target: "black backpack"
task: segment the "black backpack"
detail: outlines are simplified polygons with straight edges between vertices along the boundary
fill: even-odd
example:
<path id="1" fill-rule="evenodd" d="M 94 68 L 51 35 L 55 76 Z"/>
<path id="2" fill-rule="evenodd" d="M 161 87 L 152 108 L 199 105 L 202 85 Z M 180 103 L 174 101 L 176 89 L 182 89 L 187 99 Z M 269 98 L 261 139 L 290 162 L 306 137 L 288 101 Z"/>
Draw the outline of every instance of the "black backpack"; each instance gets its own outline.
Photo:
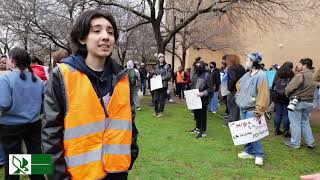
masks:
<path id="1" fill-rule="evenodd" d="M 290 81 L 290 80 L 288 77 L 287 79 L 279 78 L 275 83 L 274 90 L 277 94 L 281 96 L 285 96 L 286 95 L 285 93 L 285 89 L 289 83 Z"/>

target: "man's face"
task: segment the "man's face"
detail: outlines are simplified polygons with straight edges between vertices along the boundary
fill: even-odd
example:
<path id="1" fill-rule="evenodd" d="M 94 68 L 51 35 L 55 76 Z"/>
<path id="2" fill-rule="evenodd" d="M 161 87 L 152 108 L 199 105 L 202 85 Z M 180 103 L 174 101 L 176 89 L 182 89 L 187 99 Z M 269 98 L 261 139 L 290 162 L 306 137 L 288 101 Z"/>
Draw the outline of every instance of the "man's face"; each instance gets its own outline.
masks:
<path id="1" fill-rule="evenodd" d="M 6 66 L 7 58 L 4 57 L 0 59 L 0 71 L 5 71 L 6 70 Z"/>
<path id="2" fill-rule="evenodd" d="M 306 66 L 300 63 L 298 63 L 298 65 L 296 69 L 299 73 L 300 72 L 303 71 L 306 67 Z"/>

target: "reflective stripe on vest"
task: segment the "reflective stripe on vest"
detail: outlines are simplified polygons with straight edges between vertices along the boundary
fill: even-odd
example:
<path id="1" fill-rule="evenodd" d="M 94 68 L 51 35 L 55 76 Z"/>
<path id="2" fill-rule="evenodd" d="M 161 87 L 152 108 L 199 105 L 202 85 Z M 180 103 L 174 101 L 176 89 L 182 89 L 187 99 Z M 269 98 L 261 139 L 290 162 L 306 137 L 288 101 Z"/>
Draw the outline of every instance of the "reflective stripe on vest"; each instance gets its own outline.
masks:
<path id="1" fill-rule="evenodd" d="M 107 172 L 127 172 L 131 162 L 132 123 L 132 118 L 130 100 L 129 80 L 127 75 L 124 75 L 116 84 L 109 102 L 107 109 L 108 118 L 106 118 L 103 108 L 89 79 L 86 75 L 66 64 L 59 64 L 58 67 L 62 73 L 65 86 L 67 106 L 67 110 L 64 122 L 64 154 L 67 166 L 67 170 L 73 179 L 100 179 L 106 176 Z"/>

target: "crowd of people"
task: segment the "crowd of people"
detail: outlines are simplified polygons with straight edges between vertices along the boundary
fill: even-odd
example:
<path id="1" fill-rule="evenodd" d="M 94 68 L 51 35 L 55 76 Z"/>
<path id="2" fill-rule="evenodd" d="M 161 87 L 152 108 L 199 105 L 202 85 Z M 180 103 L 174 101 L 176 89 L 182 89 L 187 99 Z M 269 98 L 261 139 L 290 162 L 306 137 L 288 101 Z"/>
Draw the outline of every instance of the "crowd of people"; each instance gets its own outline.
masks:
<path id="1" fill-rule="evenodd" d="M 80 14 L 71 31 L 71 40 L 74 47 L 73 55 L 69 56 L 64 50 L 53 53 L 53 64 L 49 69 L 35 56 L 30 56 L 26 50 L 18 47 L 11 49 L 7 55 L 2 55 L 0 61 L 0 164 L 5 166 L 5 180 L 19 179 L 19 176 L 9 175 L 8 154 L 22 154 L 22 143 L 24 142 L 28 154 L 38 154 L 42 153 L 51 154 L 53 158 L 53 172 L 48 179 L 83 179 L 127 179 L 128 173 L 138 155 L 139 150 L 137 145 L 138 131 L 135 125 L 135 113 L 142 110 L 139 97 L 147 95 L 147 89 L 151 89 L 150 80 L 157 76 L 161 76 L 162 82 L 162 88 L 151 91 L 152 101 L 150 105 L 154 106 L 154 117 L 161 118 L 165 116 L 164 112 L 166 101 L 172 101 L 172 93 L 180 99 L 184 99 L 184 90 L 198 89 L 203 108 L 192 110 L 196 127 L 189 132 L 196 134 L 197 140 L 207 136 L 207 112 L 216 114 L 222 104 L 226 105 L 225 111 L 221 116 L 224 120 L 223 126 L 228 127 L 228 123 L 243 119 L 254 118 L 259 119 L 263 116 L 269 116 L 270 112 L 274 112 L 274 121 L 275 135 L 284 135 L 286 145 L 291 148 L 302 148 L 301 139 L 302 135 L 308 148 L 314 148 L 315 144 L 309 122 L 311 110 L 320 105 L 320 90 L 316 82 L 320 82 L 320 73 L 316 72 L 311 59 L 307 58 L 301 59 L 295 68 L 293 62 L 286 62 L 279 68 L 275 65 L 268 71 L 277 71 L 270 88 L 261 52 L 248 54 L 245 66 L 241 65 L 239 56 L 232 54 L 224 55 L 221 61 L 221 69 L 217 69 L 217 63 L 213 61 L 207 64 L 201 57 L 196 58 L 191 68 L 184 69 L 179 65 L 178 71 L 173 73 L 170 64 L 166 63 L 164 54 L 158 53 L 158 64 L 148 69 L 144 63 L 140 63 L 129 60 L 124 68 L 115 62 L 111 57 L 113 47 L 119 36 L 116 23 L 114 17 L 105 11 L 89 10 Z M 244 145 L 244 150 L 238 154 L 239 159 L 255 159 L 255 165 L 263 165 L 263 147 L 260 140 Z M 45 179 L 44 175 L 30 175 L 30 179 Z"/>

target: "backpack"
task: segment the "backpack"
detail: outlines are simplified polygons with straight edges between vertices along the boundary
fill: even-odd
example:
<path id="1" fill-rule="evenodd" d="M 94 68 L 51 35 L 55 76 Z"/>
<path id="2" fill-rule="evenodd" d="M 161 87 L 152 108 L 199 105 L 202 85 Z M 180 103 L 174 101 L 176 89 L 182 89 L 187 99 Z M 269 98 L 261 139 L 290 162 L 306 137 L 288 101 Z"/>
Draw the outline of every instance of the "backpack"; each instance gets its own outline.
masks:
<path id="1" fill-rule="evenodd" d="M 289 83 L 290 79 L 288 77 L 287 79 L 279 78 L 276 82 L 274 87 L 274 91 L 279 95 L 281 96 L 285 96 L 286 95 L 285 93 L 285 89 Z"/>

